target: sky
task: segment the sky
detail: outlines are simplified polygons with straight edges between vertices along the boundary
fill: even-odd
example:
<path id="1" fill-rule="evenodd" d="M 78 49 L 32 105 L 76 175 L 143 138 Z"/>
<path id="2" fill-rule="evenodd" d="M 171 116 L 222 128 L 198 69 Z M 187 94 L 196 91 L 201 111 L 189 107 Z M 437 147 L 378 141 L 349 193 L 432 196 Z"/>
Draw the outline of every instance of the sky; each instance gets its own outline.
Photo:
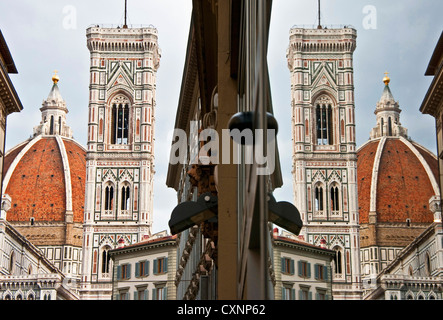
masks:
<path id="1" fill-rule="evenodd" d="M 355 105 L 357 142 L 358 147 L 368 140 L 370 131 L 376 124 L 374 110 L 384 88 L 382 81 L 385 72 L 389 72 L 391 90 L 402 110 L 400 121 L 412 139 L 435 153 L 436 146 L 434 117 L 420 113 L 419 108 L 433 78 L 424 74 L 443 28 L 443 0 L 322 0 L 320 17 L 322 25 L 329 26 L 349 25 L 357 29 L 357 48 L 354 54 Z M 75 140 L 86 147 L 89 85 L 89 52 L 86 46 L 86 29 L 93 24 L 105 24 L 122 25 L 124 20 L 124 0 L 20 0 L 12 1 L 0 0 L 0 26 L 19 72 L 10 76 L 24 108 L 20 113 L 11 114 L 7 120 L 6 151 L 29 138 L 41 119 L 40 109 L 43 100 L 47 98 L 52 85 L 51 77 L 56 69 L 60 78 L 59 87 L 68 109 L 67 122 L 73 130 Z M 169 230 L 168 221 L 177 199 L 175 190 L 165 187 L 170 147 L 168 136 L 173 132 L 184 65 L 192 7 L 192 0 L 128 0 L 128 24 L 133 26 L 152 25 L 157 28 L 162 55 L 157 76 L 157 91 L 155 155 L 154 202 L 153 232 Z M 279 125 L 278 141 L 284 185 L 273 193 L 277 201 L 293 201 L 291 162 L 292 144 L 291 139 L 290 78 L 286 57 L 290 28 L 294 26 L 315 27 L 318 21 L 317 0 L 274 0 L 273 4 L 269 39 L 268 60 L 274 113 Z"/>

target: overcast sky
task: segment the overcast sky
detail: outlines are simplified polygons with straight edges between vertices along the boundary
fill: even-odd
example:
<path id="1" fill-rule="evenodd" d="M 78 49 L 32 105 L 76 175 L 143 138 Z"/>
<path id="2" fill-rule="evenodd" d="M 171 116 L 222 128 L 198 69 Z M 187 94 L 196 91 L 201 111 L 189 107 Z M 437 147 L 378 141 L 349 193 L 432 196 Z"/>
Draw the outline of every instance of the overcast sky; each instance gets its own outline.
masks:
<path id="1" fill-rule="evenodd" d="M 443 27 L 443 0 L 323 0 L 321 10 L 322 25 L 352 25 L 357 31 L 357 48 L 354 55 L 357 142 L 358 146 L 367 141 L 371 128 L 375 126 L 375 106 L 382 93 L 384 72 L 388 71 L 391 78 L 391 90 L 402 111 L 400 121 L 409 131 L 411 138 L 435 153 L 436 149 L 434 120 L 431 116 L 420 114 L 419 108 L 432 79 L 424 74 Z M 24 108 L 22 112 L 10 115 L 7 121 L 7 150 L 30 137 L 41 116 L 39 108 L 51 89 L 53 71 L 57 69 L 60 77 L 59 88 L 69 110 L 67 121 L 73 130 L 75 139 L 86 147 L 89 82 L 89 52 L 86 46 L 85 29 L 93 24 L 123 24 L 124 0 L 20 0 L 12 1 L 0 0 L 0 28 L 7 42 L 19 73 L 15 75 L 10 75 Z M 181 82 L 192 6 L 191 0 L 128 0 L 128 24 L 136 26 L 153 24 L 158 30 L 162 56 L 157 76 L 157 93 L 155 157 L 156 169 L 154 191 L 154 219 L 153 232 L 169 230 L 167 222 L 176 203 L 176 192 L 165 185 L 170 144 L 166 137 L 173 129 Z M 290 81 L 286 58 L 290 29 L 293 25 L 311 27 L 317 24 L 317 0 L 273 0 L 268 59 L 270 70 L 272 95 L 275 114 L 279 124 L 278 140 L 284 180 L 284 186 L 275 192 L 276 201 L 293 199 L 291 168 L 291 158 Z"/>

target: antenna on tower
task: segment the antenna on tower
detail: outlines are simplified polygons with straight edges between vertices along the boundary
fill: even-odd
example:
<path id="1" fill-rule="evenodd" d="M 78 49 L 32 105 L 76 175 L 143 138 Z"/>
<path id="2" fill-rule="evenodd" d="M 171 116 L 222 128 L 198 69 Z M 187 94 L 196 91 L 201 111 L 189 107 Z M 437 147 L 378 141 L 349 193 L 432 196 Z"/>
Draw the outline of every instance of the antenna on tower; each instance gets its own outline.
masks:
<path id="1" fill-rule="evenodd" d="M 322 1 L 318 0 L 318 25 L 317 29 L 322 29 L 321 24 L 321 2 Z"/>
<path id="2" fill-rule="evenodd" d="M 123 28 L 127 28 L 128 27 L 127 24 L 127 0 L 125 0 L 125 4 L 124 19 L 124 23 Z"/>

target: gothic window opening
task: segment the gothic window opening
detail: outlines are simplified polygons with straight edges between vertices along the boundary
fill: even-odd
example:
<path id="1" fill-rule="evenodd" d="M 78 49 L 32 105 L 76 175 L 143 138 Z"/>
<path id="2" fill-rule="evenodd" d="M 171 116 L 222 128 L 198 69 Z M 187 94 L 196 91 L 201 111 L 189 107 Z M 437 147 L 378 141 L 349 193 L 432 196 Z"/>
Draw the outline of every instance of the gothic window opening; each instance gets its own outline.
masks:
<path id="1" fill-rule="evenodd" d="M 390 116 L 388 119 L 388 135 L 391 136 L 392 136 L 392 121 Z"/>
<path id="2" fill-rule="evenodd" d="M 130 106 L 126 98 L 122 96 L 118 96 L 112 104 L 112 108 L 111 135 L 111 143 L 119 145 L 127 145 L 129 142 L 129 116 Z"/>
<path id="3" fill-rule="evenodd" d="M 109 274 L 110 266 L 110 257 L 108 251 L 111 249 L 108 246 L 104 248 L 102 252 L 102 266 L 101 270 L 102 274 Z"/>
<path id="4" fill-rule="evenodd" d="M 342 249 L 338 247 L 335 247 L 334 250 L 336 253 L 334 260 L 334 269 L 335 275 L 342 275 L 343 271 L 342 264 L 342 258 L 343 260 L 342 253 Z"/>
<path id="5" fill-rule="evenodd" d="M 381 126 L 380 127 L 381 131 L 380 129 L 381 133 L 381 136 L 383 136 L 383 132 L 384 120 L 385 119 L 381 118 Z"/>
<path id="6" fill-rule="evenodd" d="M 50 123 L 50 130 L 49 134 L 51 135 L 54 134 L 54 116 L 51 116 Z"/>
<path id="7" fill-rule="evenodd" d="M 128 186 L 123 186 L 121 192 L 121 209 L 122 211 L 126 211 L 129 210 L 130 206 L 130 187 Z"/>
<path id="8" fill-rule="evenodd" d="M 339 214 L 339 190 L 338 186 L 334 185 L 333 185 L 330 190 L 330 207 L 333 215 Z"/>
<path id="9" fill-rule="evenodd" d="M 324 198 L 323 193 L 324 195 L 323 187 L 321 186 L 316 186 L 315 188 L 314 201 L 315 211 L 319 213 L 324 211 L 324 204 L 323 200 Z"/>
<path id="10" fill-rule="evenodd" d="M 113 211 L 114 205 L 114 187 L 110 185 L 109 185 L 105 187 L 105 192 L 104 207 L 105 211 Z"/>
<path id="11" fill-rule="evenodd" d="M 62 119 L 59 115 L 59 132 L 58 132 L 60 136 L 62 133 Z"/>
<path id="12" fill-rule="evenodd" d="M 316 124 L 317 145 L 333 145 L 333 134 L 332 130 L 333 126 L 333 121 L 332 104 L 330 100 L 327 96 L 322 96 L 316 104 L 315 102 Z"/>

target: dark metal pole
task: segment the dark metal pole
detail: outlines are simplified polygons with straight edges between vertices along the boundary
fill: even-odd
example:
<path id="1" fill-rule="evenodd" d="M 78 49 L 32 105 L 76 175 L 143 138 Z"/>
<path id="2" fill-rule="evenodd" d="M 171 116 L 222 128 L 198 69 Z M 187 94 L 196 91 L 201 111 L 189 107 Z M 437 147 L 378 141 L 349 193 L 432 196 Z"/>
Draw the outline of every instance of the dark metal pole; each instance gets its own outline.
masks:
<path id="1" fill-rule="evenodd" d="M 124 19 L 124 24 L 123 28 L 127 28 L 127 0 L 125 0 L 125 4 Z"/>

